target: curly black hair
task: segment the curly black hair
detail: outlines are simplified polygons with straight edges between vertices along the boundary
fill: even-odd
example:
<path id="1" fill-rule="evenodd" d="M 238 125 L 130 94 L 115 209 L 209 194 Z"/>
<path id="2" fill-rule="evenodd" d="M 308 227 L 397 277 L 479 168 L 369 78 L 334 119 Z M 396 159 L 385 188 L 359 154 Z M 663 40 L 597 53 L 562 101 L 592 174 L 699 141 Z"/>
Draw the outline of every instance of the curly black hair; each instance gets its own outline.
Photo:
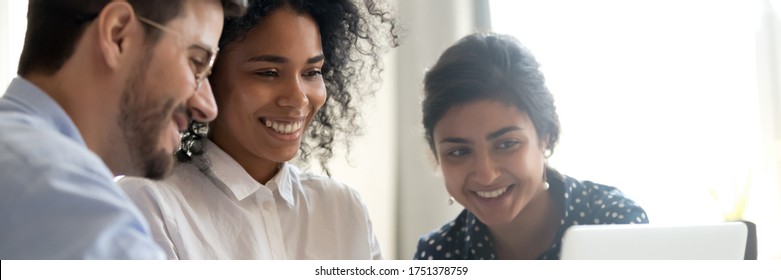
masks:
<path id="1" fill-rule="evenodd" d="M 349 148 L 349 138 L 360 134 L 360 113 L 356 109 L 364 97 L 371 96 L 378 90 L 377 84 L 381 81 L 382 64 L 381 55 L 390 47 L 398 46 L 399 38 L 395 19 L 385 7 L 372 0 L 250 0 L 246 15 L 240 18 L 226 18 L 218 46 L 223 49 L 229 44 L 243 41 L 249 31 L 257 26 L 262 18 L 277 9 L 287 5 L 297 12 L 312 16 L 316 22 L 320 31 L 325 61 L 322 72 L 327 92 L 327 98 L 323 106 L 314 117 L 305 138 L 314 141 L 302 141 L 299 160 L 304 163 L 308 162 L 312 153 L 316 155 L 322 169 L 330 176 L 327 163 L 333 155 L 334 142 L 337 136 L 344 141 L 345 148 Z M 204 154 L 202 140 L 208 130 L 207 124 L 192 122 L 187 132 L 183 133 L 180 149 L 176 154 L 180 162 L 190 161 L 193 156 Z"/>

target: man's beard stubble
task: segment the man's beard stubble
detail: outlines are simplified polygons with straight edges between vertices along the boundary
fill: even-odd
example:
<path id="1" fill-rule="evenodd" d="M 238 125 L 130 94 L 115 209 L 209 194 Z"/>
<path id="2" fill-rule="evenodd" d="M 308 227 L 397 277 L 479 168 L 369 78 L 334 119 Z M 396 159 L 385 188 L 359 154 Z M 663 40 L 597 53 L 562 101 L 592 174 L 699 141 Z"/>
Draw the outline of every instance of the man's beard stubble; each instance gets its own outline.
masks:
<path id="1" fill-rule="evenodd" d="M 123 93 L 118 124 L 122 132 L 127 148 L 131 165 L 135 172 L 146 178 L 157 180 L 166 177 L 173 167 L 174 155 L 165 151 L 160 145 L 160 141 L 174 110 L 175 102 L 173 97 L 168 97 L 158 92 L 144 91 L 142 87 L 144 83 L 143 74 L 148 67 L 150 59 L 144 59 L 136 69 L 139 70 L 128 83 Z"/>

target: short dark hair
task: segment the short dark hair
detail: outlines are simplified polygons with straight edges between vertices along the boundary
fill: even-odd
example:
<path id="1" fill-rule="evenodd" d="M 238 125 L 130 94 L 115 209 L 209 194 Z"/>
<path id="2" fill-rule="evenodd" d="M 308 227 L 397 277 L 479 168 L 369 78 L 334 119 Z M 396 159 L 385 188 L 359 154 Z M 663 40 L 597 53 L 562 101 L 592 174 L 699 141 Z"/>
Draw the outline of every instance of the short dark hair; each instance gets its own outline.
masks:
<path id="1" fill-rule="evenodd" d="M 350 136 L 360 133 L 358 106 L 363 97 L 370 96 L 377 90 L 373 87 L 380 79 L 382 68 L 381 62 L 383 51 L 400 44 L 395 18 L 382 6 L 371 0 L 251 0 L 246 15 L 240 18 L 226 18 L 219 45 L 222 50 L 229 49 L 231 44 L 239 44 L 245 39 L 248 32 L 258 26 L 263 18 L 272 12 L 287 5 L 297 12 L 311 16 L 315 21 L 320 32 L 323 51 L 325 58 L 322 74 L 327 92 L 327 98 L 325 103 L 316 114 L 309 127 L 305 137 L 313 142 L 302 141 L 300 148 L 301 153 L 299 157 L 302 163 L 306 163 L 312 152 L 316 155 L 321 168 L 328 174 L 327 162 L 333 155 L 333 145 L 336 137 L 344 138 L 344 143 L 349 143 Z M 190 161 L 192 156 L 203 154 L 203 146 L 201 142 L 207 130 L 205 124 L 193 122 L 182 138 L 182 145 L 176 156 L 183 162 Z M 216 63 L 220 63 L 219 56 Z"/>
<path id="2" fill-rule="evenodd" d="M 88 23 L 97 16 L 111 0 L 29 0 L 27 19 L 27 27 L 24 46 L 20 59 L 17 73 L 22 77 L 33 72 L 40 72 L 47 75 L 55 74 L 73 53 L 76 44 L 83 33 Z M 136 14 L 162 24 L 165 24 L 180 14 L 183 0 L 127 0 L 135 9 Z M 226 16 L 242 16 L 246 8 L 246 0 L 221 0 Z M 147 39 L 151 46 L 157 41 L 160 31 L 155 28 L 144 27 Z"/>
<path id="3" fill-rule="evenodd" d="M 541 142 L 547 140 L 548 155 L 552 154 L 559 137 L 560 125 L 553 97 L 545 84 L 545 79 L 534 56 L 518 40 L 511 36 L 492 33 L 476 33 L 461 39 L 443 53 L 435 65 L 426 73 L 424 81 L 423 122 L 426 138 L 432 151 L 436 155 L 433 133 L 434 127 L 447 111 L 453 107 L 480 100 L 494 100 L 513 105 L 519 110 L 528 114 Z"/>

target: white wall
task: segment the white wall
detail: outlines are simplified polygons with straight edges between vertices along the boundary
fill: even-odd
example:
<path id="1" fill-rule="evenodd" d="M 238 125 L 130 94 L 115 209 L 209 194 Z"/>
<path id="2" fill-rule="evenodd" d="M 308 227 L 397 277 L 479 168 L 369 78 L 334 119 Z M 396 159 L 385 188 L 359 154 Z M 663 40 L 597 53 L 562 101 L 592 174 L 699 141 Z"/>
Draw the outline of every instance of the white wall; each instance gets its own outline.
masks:
<path id="1" fill-rule="evenodd" d="M 385 259 L 395 259 L 397 255 L 397 229 L 396 225 L 397 215 L 396 209 L 397 193 L 397 169 L 398 149 L 396 145 L 397 124 L 396 97 L 398 89 L 395 70 L 397 58 L 396 52 L 392 52 L 385 59 L 385 70 L 383 74 L 384 82 L 380 91 L 376 93 L 374 99 L 368 99 L 361 110 L 364 121 L 363 131 L 364 135 L 355 139 L 351 145 L 349 155 L 342 149 L 337 150 L 329 165 L 333 178 L 348 184 L 359 192 L 369 212 L 373 225 L 374 232 L 378 239 Z"/>
<path id="2" fill-rule="evenodd" d="M 4 94 L 7 87 L 12 79 L 16 76 L 16 72 L 19 58 L 23 45 L 26 22 L 27 0 L 4 0 L 0 2 L 0 43 L 0 72 L 0 97 Z"/>
<path id="3" fill-rule="evenodd" d="M 760 164 L 765 168 L 764 173 L 769 175 L 765 182 L 756 186 L 750 197 L 750 204 L 745 215 L 749 218 L 755 219 L 757 223 L 759 252 L 760 258 L 781 259 L 781 240 L 776 237 L 781 236 L 781 0 L 763 0 L 761 4 L 760 25 L 756 34 L 756 47 L 758 103 L 760 122 L 760 135 L 759 148 L 763 151 L 759 160 Z"/>

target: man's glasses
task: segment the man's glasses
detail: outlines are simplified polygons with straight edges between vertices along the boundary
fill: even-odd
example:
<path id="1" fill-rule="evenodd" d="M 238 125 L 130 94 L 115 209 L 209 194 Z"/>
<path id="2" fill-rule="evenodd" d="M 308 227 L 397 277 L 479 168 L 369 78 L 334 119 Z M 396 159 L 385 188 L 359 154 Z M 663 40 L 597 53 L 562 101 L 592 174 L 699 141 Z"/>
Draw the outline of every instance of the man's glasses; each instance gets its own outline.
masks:
<path id="1" fill-rule="evenodd" d="M 195 44 L 188 48 L 189 56 L 189 62 L 194 73 L 196 82 L 195 86 L 195 90 L 198 91 L 201 85 L 211 72 L 212 67 L 215 61 L 219 48 L 211 49 Z M 140 22 L 144 23 L 161 30 L 173 34 L 183 40 L 183 35 L 176 31 L 166 27 L 158 23 L 143 17 L 137 16 Z"/>

